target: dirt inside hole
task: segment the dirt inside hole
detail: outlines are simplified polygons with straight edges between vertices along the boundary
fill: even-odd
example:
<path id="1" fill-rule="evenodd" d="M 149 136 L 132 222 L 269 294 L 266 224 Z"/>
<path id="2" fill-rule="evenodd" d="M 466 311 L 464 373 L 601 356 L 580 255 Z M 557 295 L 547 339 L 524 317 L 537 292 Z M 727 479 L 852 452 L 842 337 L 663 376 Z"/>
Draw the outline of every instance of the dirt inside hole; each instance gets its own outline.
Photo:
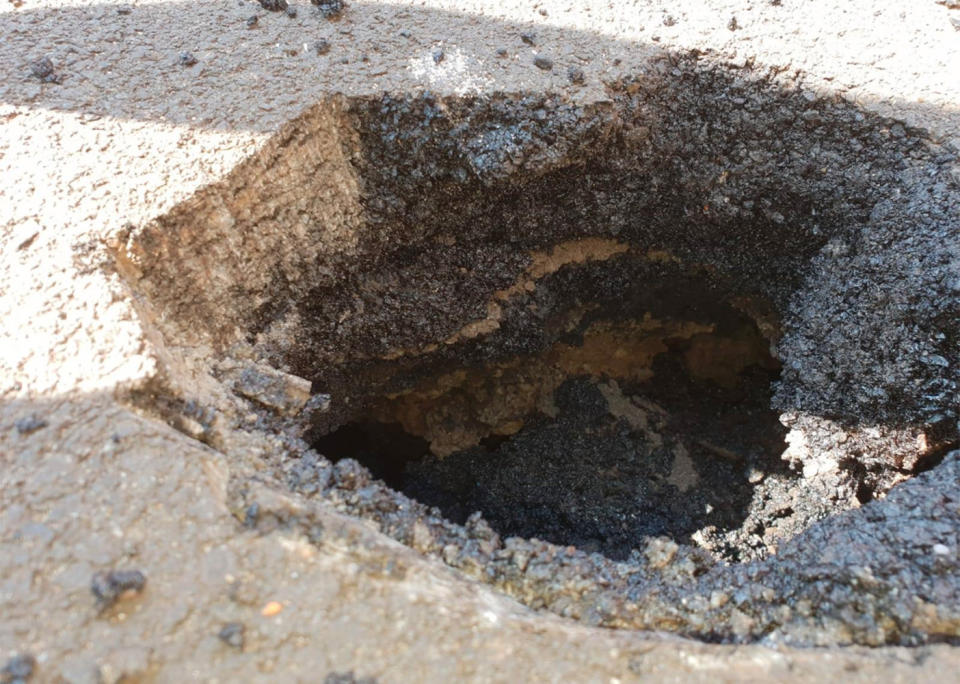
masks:
<path id="1" fill-rule="evenodd" d="M 737 561 L 761 557 L 776 546 L 778 525 L 770 517 L 770 499 L 788 490 L 792 475 L 780 459 L 786 434 L 770 404 L 771 388 L 780 368 L 756 322 L 731 305 L 689 299 L 689 292 L 675 300 L 670 316 L 648 312 L 618 321 L 604 316 L 612 309 L 603 304 L 558 307 L 551 316 L 562 332 L 538 354 L 517 355 L 467 367 L 424 373 L 410 387 L 373 398 L 362 413 L 331 431 L 310 436 L 314 447 L 333 461 L 354 458 L 392 488 L 441 511 L 451 521 L 463 523 L 477 510 L 500 535 L 537 538 L 624 561 L 651 537 L 667 536 L 681 543 L 698 545 L 727 560 Z M 776 518 L 788 517 L 793 511 L 780 495 Z"/>

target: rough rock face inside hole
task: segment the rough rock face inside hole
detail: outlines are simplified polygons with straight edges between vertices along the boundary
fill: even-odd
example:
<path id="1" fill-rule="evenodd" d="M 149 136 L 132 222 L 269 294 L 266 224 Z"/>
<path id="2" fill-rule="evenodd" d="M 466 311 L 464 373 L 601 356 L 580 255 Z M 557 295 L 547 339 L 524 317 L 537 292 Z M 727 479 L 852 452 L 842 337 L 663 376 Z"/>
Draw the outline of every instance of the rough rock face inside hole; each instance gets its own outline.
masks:
<path id="1" fill-rule="evenodd" d="M 576 302 L 571 306 L 555 305 L 550 318 L 565 321 L 560 335 L 539 354 L 508 357 L 487 364 L 426 375 L 412 387 L 373 399 L 363 416 L 313 440 L 314 447 L 332 459 L 355 458 L 392 487 L 440 510 L 450 520 L 461 523 L 478 510 L 502 536 L 534 537 L 623 560 L 653 536 L 665 535 L 683 543 L 700 545 L 727 559 L 736 561 L 764 554 L 777 538 L 757 536 L 757 521 L 772 495 L 764 480 L 786 486 L 791 477 L 780 460 L 784 432 L 770 406 L 770 386 L 780 370 L 757 326 L 743 313 L 688 292 L 673 301 L 671 316 L 654 317 L 649 311 L 638 318 L 610 321 L 611 302 Z M 780 513 L 793 511 L 781 501 Z M 711 321 L 699 309 L 711 311 Z M 554 292 L 565 289 L 553 282 Z"/>

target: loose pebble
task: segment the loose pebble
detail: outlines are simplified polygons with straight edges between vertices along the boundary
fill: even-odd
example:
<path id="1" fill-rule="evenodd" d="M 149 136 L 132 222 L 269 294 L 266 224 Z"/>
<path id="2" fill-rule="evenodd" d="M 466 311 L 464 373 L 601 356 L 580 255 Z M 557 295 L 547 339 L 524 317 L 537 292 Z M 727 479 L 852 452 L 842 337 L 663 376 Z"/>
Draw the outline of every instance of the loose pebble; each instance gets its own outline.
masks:
<path id="1" fill-rule="evenodd" d="M 284 608 L 282 604 L 276 601 L 270 601 L 261 609 L 261 615 L 265 617 L 272 617 L 277 615 L 282 612 Z"/>
<path id="2" fill-rule="evenodd" d="M 312 4 L 316 5 L 319 9 L 322 16 L 327 19 L 334 19 L 339 18 L 345 8 L 345 3 L 341 0 L 311 0 Z"/>
<path id="3" fill-rule="evenodd" d="M 239 649 L 243 648 L 244 642 L 245 626 L 239 622 L 230 622 L 223 625 L 218 633 L 218 637 L 225 643 L 234 648 Z"/>
<path id="4" fill-rule="evenodd" d="M 31 75 L 45 82 L 58 82 L 59 78 L 56 74 L 54 65 L 52 61 L 49 57 L 44 57 L 31 63 L 30 67 Z"/>
<path id="5" fill-rule="evenodd" d="M 113 605 L 116 601 L 128 593 L 139 593 L 144 588 L 146 581 L 145 575 L 140 570 L 112 570 L 110 571 L 100 571 L 94 574 L 91 583 L 91 590 L 94 595 L 101 610 Z"/>
<path id="6" fill-rule="evenodd" d="M 47 426 L 48 422 L 43 418 L 35 414 L 31 414 L 23 418 L 19 419 L 15 422 L 15 427 L 20 434 L 30 434 Z"/>
<path id="7" fill-rule="evenodd" d="M 19 684 L 27 681 L 32 677 L 36 664 L 36 660 L 31 654 L 20 654 L 10 658 L 0 672 L 0 681 L 4 684 Z"/>
<path id="8" fill-rule="evenodd" d="M 534 58 L 534 65 L 539 69 L 547 71 L 553 69 L 553 64 L 552 60 L 542 55 L 539 55 Z"/>

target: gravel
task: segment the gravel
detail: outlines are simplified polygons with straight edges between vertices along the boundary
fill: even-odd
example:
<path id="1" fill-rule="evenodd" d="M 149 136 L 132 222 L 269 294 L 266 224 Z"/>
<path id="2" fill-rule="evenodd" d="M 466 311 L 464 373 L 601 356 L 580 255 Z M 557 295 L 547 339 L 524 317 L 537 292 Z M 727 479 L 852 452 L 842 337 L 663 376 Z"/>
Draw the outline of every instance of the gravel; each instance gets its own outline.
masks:
<path id="1" fill-rule="evenodd" d="M 142 591 L 146 583 L 146 576 L 140 570 L 111 570 L 109 571 L 100 571 L 94 574 L 90 586 L 91 590 L 97 601 L 98 608 L 102 611 L 111 606 L 127 592 L 138 593 Z"/>
<path id="2" fill-rule="evenodd" d="M 19 419 L 15 422 L 15 427 L 20 434 L 30 434 L 39 430 L 47 426 L 48 424 L 47 420 L 36 414 L 32 414 Z"/>
<path id="3" fill-rule="evenodd" d="M 36 664 L 36 660 L 31 654 L 19 654 L 9 659 L 0 672 L 0 683 L 5 684 L 22 684 L 28 681 L 32 677 Z"/>
<path id="4" fill-rule="evenodd" d="M 44 57 L 31 63 L 30 66 L 31 75 L 36 78 L 48 83 L 56 83 L 60 81 L 60 77 L 56 73 L 54 65 L 52 61 L 49 57 Z"/>
<path id="5" fill-rule="evenodd" d="M 218 634 L 219 639 L 228 645 L 238 650 L 242 650 L 245 642 L 245 626 L 239 622 L 230 622 L 223 625 Z"/>
<path id="6" fill-rule="evenodd" d="M 538 68 L 547 71 L 552 70 L 553 66 L 553 61 L 549 58 L 541 55 L 537 55 L 534 59 L 533 64 Z"/>
<path id="7" fill-rule="evenodd" d="M 311 0 L 312 4 L 317 6 L 322 16 L 327 19 L 336 19 L 340 17 L 346 6 L 346 4 L 341 0 Z"/>

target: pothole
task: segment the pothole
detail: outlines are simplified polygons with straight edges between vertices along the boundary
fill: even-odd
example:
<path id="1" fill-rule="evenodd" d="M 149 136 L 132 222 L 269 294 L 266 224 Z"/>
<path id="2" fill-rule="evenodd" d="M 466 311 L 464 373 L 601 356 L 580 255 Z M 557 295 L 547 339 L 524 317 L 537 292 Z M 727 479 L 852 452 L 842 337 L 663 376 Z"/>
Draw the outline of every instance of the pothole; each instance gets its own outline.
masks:
<path id="1" fill-rule="evenodd" d="M 233 483 L 240 517 L 253 527 L 266 512 L 251 492 L 264 477 L 304 499 L 373 522 L 380 531 L 534 607 L 599 625 L 666 630 L 710 640 L 873 645 L 949 639 L 960 623 L 949 597 L 959 596 L 948 524 L 960 514 L 951 504 L 957 462 L 944 456 L 957 442 L 957 320 L 954 154 L 917 132 L 833 98 L 822 98 L 687 54 L 654 64 L 644 77 L 609 85 L 608 101 L 580 106 L 552 96 L 338 98 L 316 106 L 278 133 L 254 158 L 166 215 L 123 236 L 116 255 L 156 344 L 161 374 L 131 395 L 137 405 L 249 466 L 250 480 Z M 275 511 L 275 523 L 300 527 L 318 545 L 325 536 L 310 520 Z"/>
<path id="2" fill-rule="evenodd" d="M 748 315 L 672 264 L 594 241 L 595 253 L 610 254 L 603 260 L 570 264 L 540 278 L 531 292 L 500 294 L 501 305 L 533 312 L 535 323 L 490 332 L 484 344 L 493 349 L 511 349 L 523 345 L 538 351 L 500 357 L 466 367 L 417 370 L 416 378 L 383 395 L 372 397 L 343 426 L 316 428 L 306 439 L 333 462 L 352 457 L 393 488 L 461 523 L 478 510 L 501 536 L 534 537 L 624 561 L 650 537 L 665 536 L 682 543 L 699 545 L 730 561 L 759 557 L 796 528 L 783 519 L 793 513 L 789 482 L 796 477 L 781 459 L 786 432 L 769 403 L 780 364 L 770 353 L 774 344 Z M 781 535 L 766 530 L 761 520 L 769 506 L 777 506 Z M 553 264 L 586 244 L 564 244 L 551 252 Z M 738 300 L 741 309 L 769 311 L 769 307 Z M 769 316 L 762 321 L 770 335 L 777 331 Z"/>

